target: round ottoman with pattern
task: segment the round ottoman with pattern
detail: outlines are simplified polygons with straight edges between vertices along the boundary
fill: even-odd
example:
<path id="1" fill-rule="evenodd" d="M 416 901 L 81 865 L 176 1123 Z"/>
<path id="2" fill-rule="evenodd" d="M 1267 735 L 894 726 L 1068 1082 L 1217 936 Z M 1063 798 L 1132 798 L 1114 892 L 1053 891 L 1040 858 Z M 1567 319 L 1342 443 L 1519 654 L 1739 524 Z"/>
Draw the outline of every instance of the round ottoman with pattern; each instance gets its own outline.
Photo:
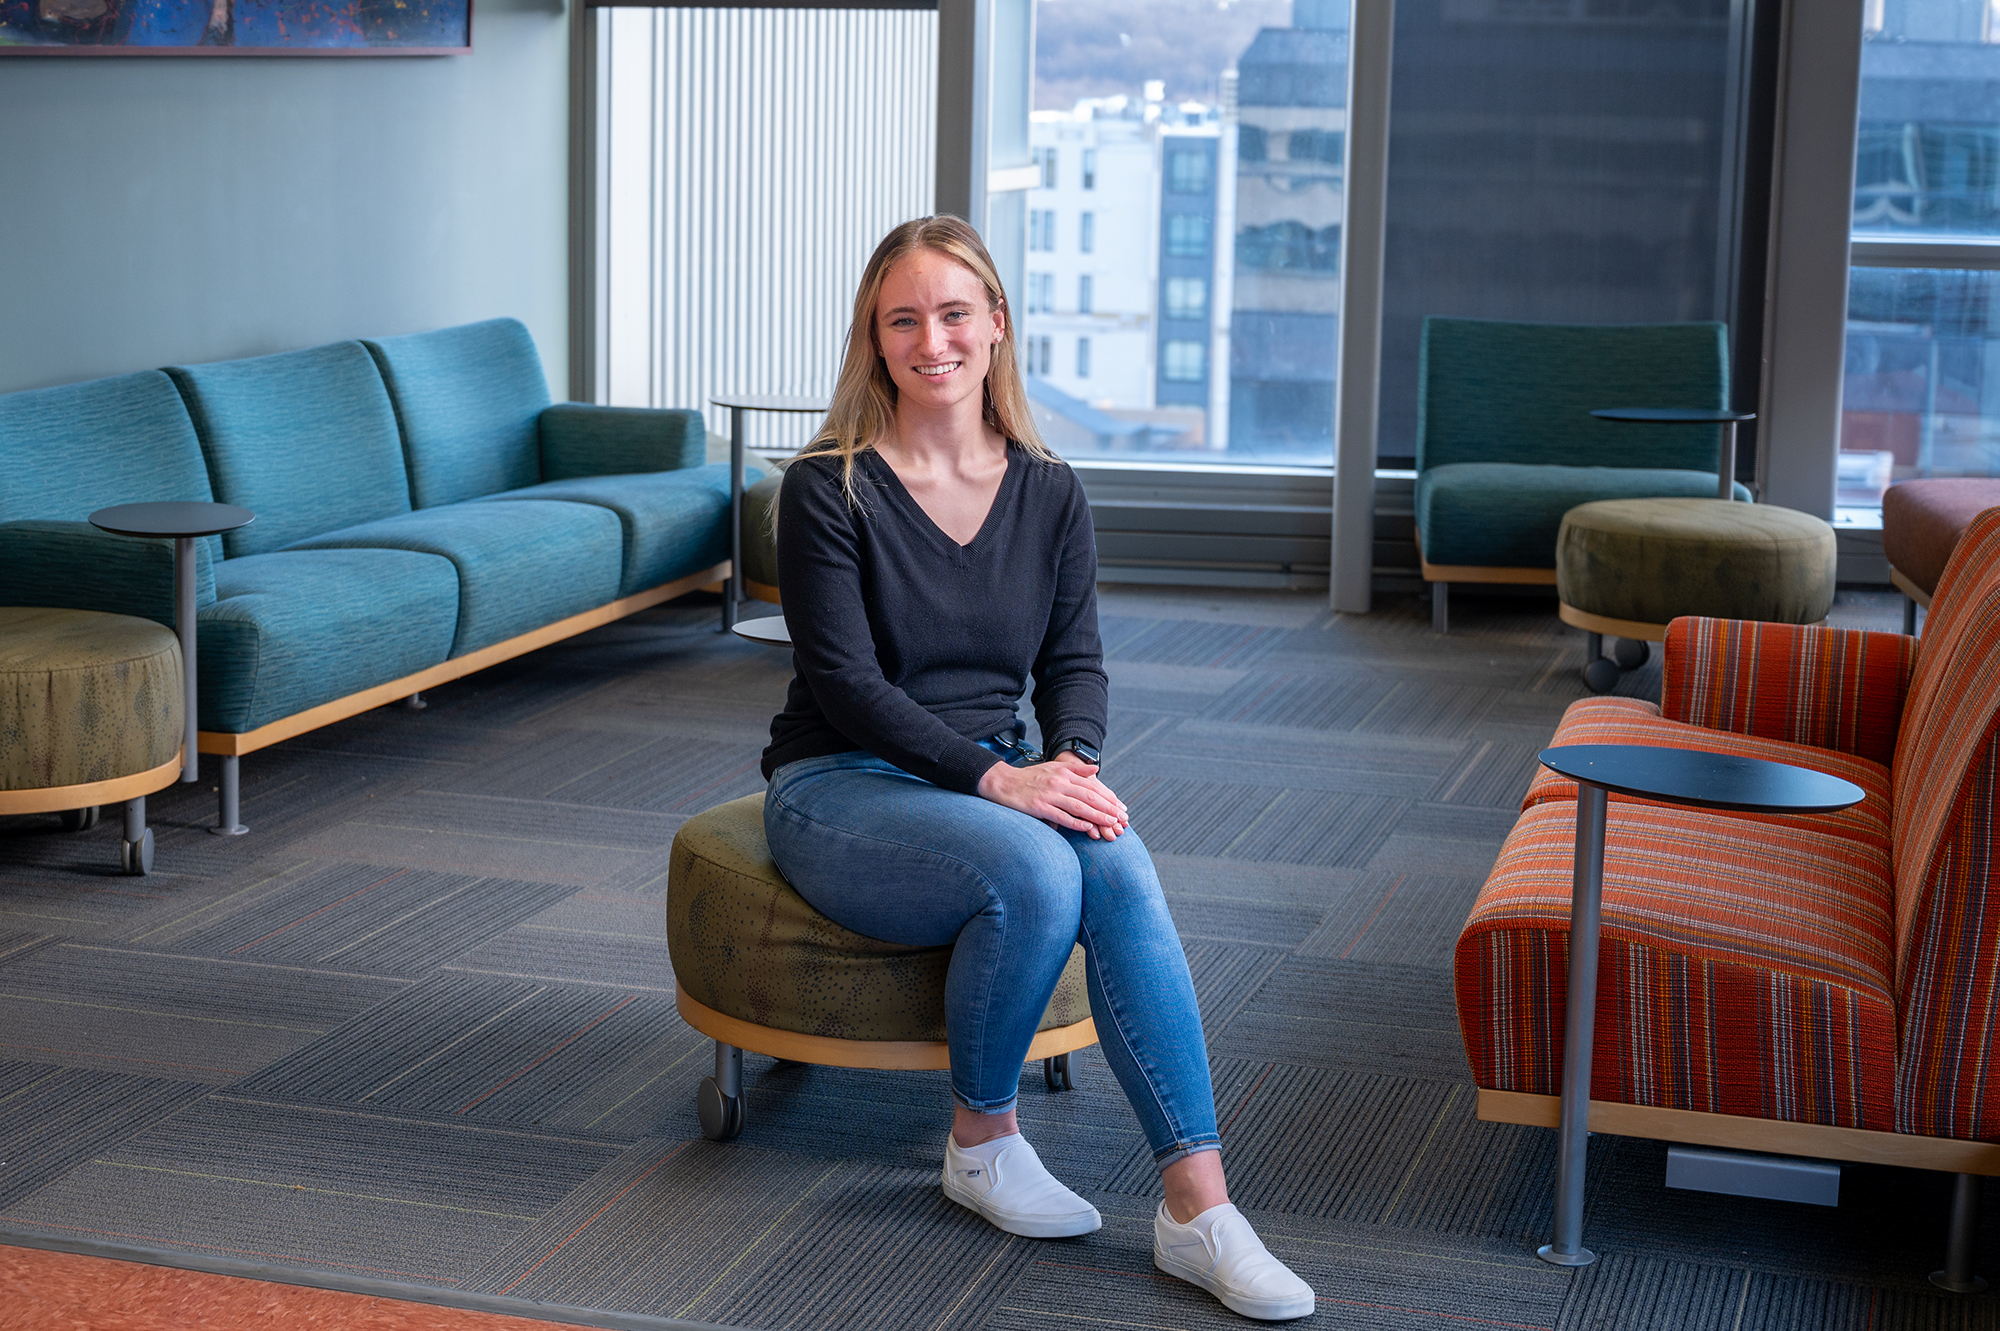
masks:
<path id="1" fill-rule="evenodd" d="M 744 1120 L 741 1055 L 746 1050 L 790 1061 L 842 1067 L 908 1070 L 948 1068 L 944 995 L 950 947 L 910 947 L 875 940 L 845 929 L 819 913 L 786 883 L 769 855 L 763 827 L 763 794 L 729 802 L 688 819 L 673 840 L 668 873 L 667 929 L 678 1011 L 692 1027 L 716 1041 L 716 1073 L 701 1084 L 697 1100 L 704 1134 L 726 1141 L 741 1132 Z M 1041 1061 L 1051 1090 L 1069 1089 L 1068 1054 L 1097 1041 L 1085 987 L 1083 952 L 1074 949 L 1028 1053 Z"/>
<path id="2" fill-rule="evenodd" d="M 114 614 L 45 607 L 0 607 L 0 814 L 58 813 L 70 831 L 94 826 L 100 805 L 123 802 L 125 820 L 120 862 L 127 873 L 146 874 L 152 865 L 152 834 L 145 824 L 145 796 L 174 783 L 180 777 L 184 711 L 183 672 L 179 641 L 172 631 L 150 620 Z"/>
<path id="3" fill-rule="evenodd" d="M 1647 659 L 1646 642 L 1661 641 L 1672 618 L 1690 616 L 1805 624 L 1823 621 L 1834 600 L 1837 557 L 1834 530 L 1818 517 L 1777 506 L 1710 499 L 1629 499 L 1592 502 L 1570 509 L 1563 519 L 1555 552 L 1561 619 L 1589 632 L 1584 679 L 1596 693 L 1615 686 L 1621 666 L 1630 669 Z M 1615 661 L 1602 657 L 1603 635 L 1625 640 Z"/>
<path id="4" fill-rule="evenodd" d="M 780 603 L 775 536 L 772 520 L 772 511 L 776 504 L 783 475 L 782 470 L 776 470 L 745 490 L 741 512 L 741 543 L 744 567 L 743 574 L 745 595 L 770 603 Z"/>

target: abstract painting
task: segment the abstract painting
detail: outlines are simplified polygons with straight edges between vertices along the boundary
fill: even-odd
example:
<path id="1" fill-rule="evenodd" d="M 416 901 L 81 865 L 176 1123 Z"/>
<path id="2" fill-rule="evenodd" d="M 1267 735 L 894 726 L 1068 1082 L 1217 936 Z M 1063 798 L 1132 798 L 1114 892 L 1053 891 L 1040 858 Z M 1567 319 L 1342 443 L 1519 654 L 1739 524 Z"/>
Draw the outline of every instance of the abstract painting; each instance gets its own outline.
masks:
<path id="1" fill-rule="evenodd" d="M 0 0 L 0 55 L 404 55 L 465 53 L 471 49 L 471 0 Z"/>

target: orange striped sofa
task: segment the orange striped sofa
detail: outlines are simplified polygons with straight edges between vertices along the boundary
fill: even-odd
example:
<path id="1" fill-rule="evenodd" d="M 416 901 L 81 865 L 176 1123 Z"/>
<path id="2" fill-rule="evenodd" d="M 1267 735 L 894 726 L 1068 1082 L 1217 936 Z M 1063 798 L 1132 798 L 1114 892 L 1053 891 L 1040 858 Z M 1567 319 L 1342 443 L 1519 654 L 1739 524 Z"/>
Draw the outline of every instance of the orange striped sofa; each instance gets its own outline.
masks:
<path id="1" fill-rule="evenodd" d="M 2000 1036 L 2000 865 L 1995 864 L 1996 772 L 2000 772 L 2000 507 L 1974 519 L 1941 577 L 1921 641 L 1899 634 L 1683 617 L 1668 628 L 1661 706 L 1624 698 L 1587 698 L 1569 707 L 1551 743 L 1677 745 L 1783 761 L 1837 775 L 1863 787 L 1864 801 L 1838 814 L 1780 817 L 1700 811 L 1614 796 L 1609 800 L 1590 1130 L 1813 1157 L 1909 1165 L 1970 1175 L 2000 1174 Z M 1466 921 L 1453 958 L 1457 1012 L 1484 1119 L 1555 1126 L 1561 1071 L 1577 788 L 1543 769 Z"/>

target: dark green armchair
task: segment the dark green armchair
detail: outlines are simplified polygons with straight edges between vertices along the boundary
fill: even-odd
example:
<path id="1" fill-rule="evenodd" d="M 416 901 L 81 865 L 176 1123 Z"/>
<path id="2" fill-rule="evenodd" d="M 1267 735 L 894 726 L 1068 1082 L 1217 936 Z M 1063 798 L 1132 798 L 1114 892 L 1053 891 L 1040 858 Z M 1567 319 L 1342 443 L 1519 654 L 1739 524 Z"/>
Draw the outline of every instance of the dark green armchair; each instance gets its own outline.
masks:
<path id="1" fill-rule="evenodd" d="M 1415 494 L 1417 538 L 1423 578 L 1431 585 L 1434 629 L 1446 631 L 1450 583 L 1555 584 L 1555 548 L 1563 516 L 1571 507 L 1596 500 L 1663 497 L 1711 498 L 1716 495 L 1720 426 L 1632 426 L 1593 419 L 1588 412 L 1604 407 L 1725 407 L 1729 404 L 1726 327 L 1716 322 L 1634 325 L 1567 325 L 1431 317 L 1425 320 L 1420 361 Z M 1751 493 L 1739 483 L 1736 498 L 1749 502 Z"/>

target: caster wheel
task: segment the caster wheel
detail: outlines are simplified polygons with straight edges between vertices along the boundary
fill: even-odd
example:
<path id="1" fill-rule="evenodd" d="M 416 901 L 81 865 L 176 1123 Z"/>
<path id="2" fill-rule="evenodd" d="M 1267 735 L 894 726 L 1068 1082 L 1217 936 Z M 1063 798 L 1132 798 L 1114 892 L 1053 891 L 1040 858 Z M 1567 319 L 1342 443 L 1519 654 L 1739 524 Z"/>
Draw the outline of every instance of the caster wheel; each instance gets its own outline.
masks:
<path id="1" fill-rule="evenodd" d="M 100 819 L 100 807 L 92 806 L 87 808 L 63 811 L 59 815 L 60 825 L 65 832 L 77 832 L 87 830 L 97 825 Z"/>
<path id="2" fill-rule="evenodd" d="M 1646 664 L 1650 657 L 1650 644 L 1645 640 L 1618 639 L 1611 655 L 1618 667 L 1625 671 L 1636 669 Z"/>
<path id="3" fill-rule="evenodd" d="M 726 1097 L 712 1076 L 702 1080 L 697 1093 L 698 1114 L 704 1136 L 715 1141 L 730 1141 L 741 1134 L 744 1124 L 744 1103 L 742 1097 Z"/>
<path id="4" fill-rule="evenodd" d="M 121 839 L 121 866 L 125 874 L 139 876 L 147 875 L 152 868 L 154 840 L 152 829 L 147 827 L 138 842 Z"/>
<path id="5" fill-rule="evenodd" d="M 1602 694 L 1610 692 L 1617 684 L 1621 673 L 1616 663 L 1610 659 L 1601 657 L 1587 664 L 1582 673 L 1585 684 L 1594 693 Z"/>
<path id="6" fill-rule="evenodd" d="M 1070 1065 L 1070 1055 L 1067 1053 L 1044 1059 L 1044 1072 L 1047 1088 L 1052 1092 L 1065 1092 L 1073 1089 Z"/>

